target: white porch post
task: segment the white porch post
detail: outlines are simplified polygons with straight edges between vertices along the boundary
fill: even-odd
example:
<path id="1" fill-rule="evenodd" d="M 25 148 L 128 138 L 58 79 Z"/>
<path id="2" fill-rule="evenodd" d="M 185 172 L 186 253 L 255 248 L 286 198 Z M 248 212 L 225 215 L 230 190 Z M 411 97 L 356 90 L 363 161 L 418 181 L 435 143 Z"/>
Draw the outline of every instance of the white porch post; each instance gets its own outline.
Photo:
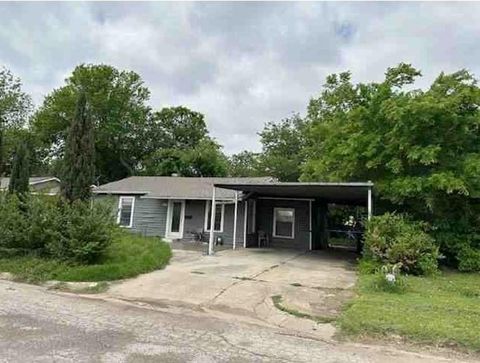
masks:
<path id="1" fill-rule="evenodd" d="M 248 207 L 248 201 L 246 200 L 245 199 L 244 217 L 244 236 L 243 247 L 246 248 L 247 236 L 247 225 Z"/>
<path id="2" fill-rule="evenodd" d="M 214 185 L 213 187 L 212 196 L 211 206 L 210 229 L 209 243 L 208 250 L 208 255 L 213 255 L 214 251 L 213 252 L 214 238 L 214 231 L 216 206 L 215 197 L 215 193 L 216 189 Z"/>
<path id="3" fill-rule="evenodd" d="M 309 250 L 312 250 L 313 246 L 312 245 L 312 232 L 313 234 L 312 227 L 312 200 L 309 200 L 309 236 Z"/>
<path id="4" fill-rule="evenodd" d="M 371 185 L 368 189 L 368 193 L 367 210 L 367 216 L 368 220 L 370 220 L 372 215 L 372 202 L 373 204 L 372 197 L 372 190 Z"/>
<path id="5" fill-rule="evenodd" d="M 236 247 L 237 228 L 237 224 L 238 206 L 238 191 L 235 191 L 234 213 L 233 235 L 233 249 L 237 248 Z"/>

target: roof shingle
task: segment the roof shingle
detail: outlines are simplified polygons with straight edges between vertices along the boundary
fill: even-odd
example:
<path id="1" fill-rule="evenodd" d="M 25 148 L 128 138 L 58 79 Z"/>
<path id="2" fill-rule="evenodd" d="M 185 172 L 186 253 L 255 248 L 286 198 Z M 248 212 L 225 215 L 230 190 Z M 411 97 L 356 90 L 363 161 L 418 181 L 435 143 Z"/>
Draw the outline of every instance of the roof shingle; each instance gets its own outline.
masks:
<path id="1" fill-rule="evenodd" d="M 267 183 L 275 180 L 270 177 L 234 178 L 210 177 L 191 177 L 157 176 L 133 176 L 120 180 L 102 185 L 94 189 L 94 193 L 101 194 L 144 194 L 148 197 L 152 198 L 179 199 L 210 199 L 212 196 L 212 188 L 215 183 L 221 183 L 225 184 L 232 183 Z M 216 193 L 216 197 L 220 199 L 225 198 L 229 199 L 234 198 L 235 191 L 223 189 L 217 189 Z"/>

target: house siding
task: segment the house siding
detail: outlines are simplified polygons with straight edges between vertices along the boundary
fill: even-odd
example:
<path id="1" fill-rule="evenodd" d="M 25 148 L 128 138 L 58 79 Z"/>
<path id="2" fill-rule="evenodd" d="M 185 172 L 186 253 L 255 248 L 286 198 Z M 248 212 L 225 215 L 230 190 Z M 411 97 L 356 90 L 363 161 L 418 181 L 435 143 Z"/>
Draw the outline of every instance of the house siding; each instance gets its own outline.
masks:
<path id="1" fill-rule="evenodd" d="M 264 199 L 257 199 L 256 204 L 256 210 L 255 217 L 256 231 L 264 231 L 271 236 L 271 247 L 286 248 L 293 248 L 303 250 L 309 250 L 310 241 L 309 202 L 305 201 Z M 168 200 L 143 198 L 139 196 L 134 196 L 135 200 L 132 228 L 128 228 L 129 231 L 148 236 L 154 236 L 165 237 L 167 218 Z M 206 200 L 185 200 L 184 240 L 193 240 L 193 233 L 203 231 L 205 242 L 209 240 L 209 232 L 204 231 Z M 293 239 L 273 237 L 273 214 L 274 208 L 295 208 L 295 235 Z M 224 224 L 222 232 L 215 232 L 215 237 L 222 237 L 224 245 L 233 246 L 234 204 L 225 204 Z M 238 205 L 236 247 L 240 248 L 244 246 L 244 223 L 245 203 L 239 200 Z M 249 212 L 247 242 L 247 247 L 257 247 L 256 233 L 251 233 L 251 225 L 253 221 L 253 200 L 249 200 Z M 103 200 L 109 199 L 113 209 L 113 213 L 117 216 L 119 196 L 96 195 L 96 200 Z"/>
<path id="2" fill-rule="evenodd" d="M 39 193 L 54 194 L 59 194 L 60 190 L 60 184 L 58 181 L 54 180 L 49 180 L 51 181 L 39 183 L 31 185 L 30 186 L 30 190 L 33 192 Z"/>
<path id="3" fill-rule="evenodd" d="M 205 212 L 207 201 L 203 200 L 186 200 L 185 213 L 184 238 L 187 239 L 192 238 L 192 233 L 203 231 L 205 237 L 205 241 L 208 241 L 210 233 L 204 231 L 205 222 Z M 225 205 L 224 223 L 222 232 L 215 232 L 215 237 L 222 237 L 224 245 L 233 245 L 234 206 L 234 203 Z M 243 247 L 243 241 L 244 211 L 243 202 L 238 202 L 237 223 L 237 232 L 236 247 Z"/>
<path id="4" fill-rule="evenodd" d="M 137 232 L 147 236 L 154 236 L 165 237 L 168 204 L 168 200 L 153 199 L 141 198 L 137 196 L 135 200 L 132 230 L 133 232 Z"/>
<path id="5" fill-rule="evenodd" d="M 154 236 L 165 237 L 168 202 L 167 200 L 153 199 L 142 198 L 138 196 L 133 196 L 135 198 L 133 215 L 132 228 L 125 228 L 132 232 L 141 234 L 147 236 Z M 116 218 L 118 212 L 119 201 L 120 195 L 97 195 L 95 199 L 98 201 L 108 201 L 112 206 L 112 211 Z M 132 195 L 121 195 L 124 196 L 130 196 Z"/>
<path id="6" fill-rule="evenodd" d="M 168 200 L 142 198 L 134 195 L 135 199 L 132 227 L 127 230 L 147 236 L 154 236 L 165 237 L 167 218 Z M 183 239 L 193 241 L 193 232 L 200 232 L 204 230 L 206 201 L 204 200 L 185 200 L 185 209 L 184 230 Z M 223 232 L 215 232 L 215 236 L 221 236 L 225 245 L 233 245 L 233 233 L 234 203 L 225 205 L 224 224 Z M 243 247 L 244 217 L 244 207 L 243 202 L 238 201 L 237 226 L 237 247 Z M 96 195 L 96 200 L 110 200 L 114 215 L 117 216 L 118 210 L 119 196 Z M 204 231 L 205 241 L 209 241 L 209 233 Z"/>
<path id="7" fill-rule="evenodd" d="M 268 199 L 257 199 L 257 212 L 256 214 L 257 230 L 266 232 L 271 238 L 271 247 L 292 248 L 304 250 L 309 250 L 310 240 L 309 201 L 286 200 Z M 273 216 L 274 208 L 294 208 L 295 214 L 294 239 L 273 237 Z"/>

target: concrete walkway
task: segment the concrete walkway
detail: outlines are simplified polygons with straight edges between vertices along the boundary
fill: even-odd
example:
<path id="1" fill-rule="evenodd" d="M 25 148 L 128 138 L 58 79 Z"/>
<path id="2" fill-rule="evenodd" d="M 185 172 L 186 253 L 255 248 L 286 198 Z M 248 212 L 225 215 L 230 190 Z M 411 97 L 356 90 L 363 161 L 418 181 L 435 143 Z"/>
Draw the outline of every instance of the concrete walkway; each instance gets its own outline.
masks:
<path id="1" fill-rule="evenodd" d="M 259 249 L 240 249 L 235 251 L 229 250 L 220 251 L 213 256 L 205 256 L 197 251 L 174 250 L 172 261 L 166 269 L 142 275 L 136 278 L 112 285 L 108 292 L 108 296 L 128 300 L 137 300 L 173 308 L 187 308 L 227 315 L 231 318 L 249 319 L 302 331 L 313 332 L 318 336 L 328 339 L 334 334 L 334 328 L 328 324 L 318 324 L 308 319 L 300 319 L 279 310 L 272 304 L 272 296 L 282 296 L 282 305 L 290 309 L 325 318 L 336 316 L 342 303 L 351 296 L 356 277 L 351 264 L 344 256 L 337 257 L 324 253 L 304 253 L 287 250 Z"/>

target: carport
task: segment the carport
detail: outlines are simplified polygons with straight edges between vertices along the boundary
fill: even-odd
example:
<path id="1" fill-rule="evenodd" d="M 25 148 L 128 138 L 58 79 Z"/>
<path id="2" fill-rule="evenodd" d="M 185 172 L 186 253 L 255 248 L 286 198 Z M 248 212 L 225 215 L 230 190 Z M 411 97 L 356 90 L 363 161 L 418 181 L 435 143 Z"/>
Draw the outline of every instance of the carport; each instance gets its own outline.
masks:
<path id="1" fill-rule="evenodd" d="M 234 184 L 230 183 L 222 183 L 214 184 L 212 194 L 211 223 L 213 223 L 216 213 L 215 209 L 216 202 L 215 197 L 217 188 L 235 190 L 235 209 L 233 239 L 233 249 L 237 248 L 240 243 L 245 247 L 260 247 L 265 244 L 270 247 L 295 247 L 307 250 L 313 250 L 325 248 L 328 237 L 326 233 L 326 221 L 329 204 L 334 204 L 366 207 L 368 219 L 372 216 L 373 205 L 372 194 L 373 182 L 346 182 L 342 183 L 328 182 L 314 182 L 310 183 L 296 182 L 291 183 L 279 182 Z M 238 207 L 239 201 L 243 201 L 244 213 L 243 225 L 239 226 L 237 222 Z M 213 254 L 215 235 L 210 233 L 208 254 Z M 243 241 L 237 241 L 237 228 L 243 228 Z"/>

